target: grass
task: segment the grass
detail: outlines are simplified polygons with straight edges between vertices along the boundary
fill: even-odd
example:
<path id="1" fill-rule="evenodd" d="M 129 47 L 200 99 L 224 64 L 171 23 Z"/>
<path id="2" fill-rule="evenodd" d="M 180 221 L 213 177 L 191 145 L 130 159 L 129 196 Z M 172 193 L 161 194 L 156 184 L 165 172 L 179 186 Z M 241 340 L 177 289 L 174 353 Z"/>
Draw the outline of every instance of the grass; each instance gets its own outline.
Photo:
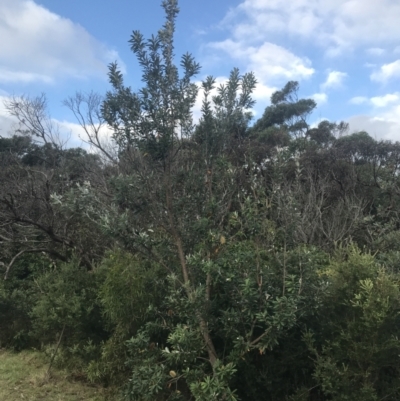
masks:
<path id="1" fill-rule="evenodd" d="M 16 353 L 0 349 L 0 401 L 7 401 L 95 401 L 111 401 L 115 399 L 101 387 L 89 384 L 85 382 L 72 380 L 66 372 L 53 368 L 50 375 L 47 374 L 48 363 L 39 352 L 27 351 Z"/>

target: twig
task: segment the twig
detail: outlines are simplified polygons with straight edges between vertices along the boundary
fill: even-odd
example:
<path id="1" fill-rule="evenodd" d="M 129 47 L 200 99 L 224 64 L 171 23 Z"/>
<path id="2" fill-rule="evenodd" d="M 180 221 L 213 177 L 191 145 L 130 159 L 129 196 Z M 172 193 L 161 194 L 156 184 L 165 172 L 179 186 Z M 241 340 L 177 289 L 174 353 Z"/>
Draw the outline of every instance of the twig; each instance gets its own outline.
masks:
<path id="1" fill-rule="evenodd" d="M 55 358 L 57 352 L 61 343 L 62 338 L 65 330 L 66 324 L 64 324 L 63 328 L 60 335 L 57 345 L 50 362 L 47 372 L 47 376 L 51 375 L 50 374 L 50 371 Z"/>

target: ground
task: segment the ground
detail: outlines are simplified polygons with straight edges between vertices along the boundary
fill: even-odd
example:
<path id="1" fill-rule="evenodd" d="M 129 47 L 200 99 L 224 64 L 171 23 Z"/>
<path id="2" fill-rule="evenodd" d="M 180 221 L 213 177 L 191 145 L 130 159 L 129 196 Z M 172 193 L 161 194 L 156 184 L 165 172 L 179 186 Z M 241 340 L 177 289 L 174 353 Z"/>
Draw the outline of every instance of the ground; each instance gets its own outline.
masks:
<path id="1" fill-rule="evenodd" d="M 47 374 L 48 362 L 39 352 L 27 351 L 16 353 L 0 349 L 0 400 L 3 401 L 69 401 L 102 401 L 111 400 L 111 394 L 100 387 L 81 381 L 72 380 L 66 372 L 52 368 L 51 375 Z"/>

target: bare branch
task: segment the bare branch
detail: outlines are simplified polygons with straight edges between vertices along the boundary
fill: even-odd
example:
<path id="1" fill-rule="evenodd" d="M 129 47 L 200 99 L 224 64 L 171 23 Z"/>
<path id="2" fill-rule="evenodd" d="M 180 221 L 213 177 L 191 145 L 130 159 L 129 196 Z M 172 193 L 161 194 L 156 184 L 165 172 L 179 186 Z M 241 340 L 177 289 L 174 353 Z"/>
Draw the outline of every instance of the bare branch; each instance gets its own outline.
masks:
<path id="1" fill-rule="evenodd" d="M 20 127 L 17 131 L 25 133 L 38 138 L 46 144 L 51 144 L 57 148 L 61 149 L 64 148 L 69 138 L 65 139 L 62 139 L 59 126 L 54 121 L 48 114 L 47 109 L 47 100 L 45 95 L 41 94 L 40 96 L 33 98 L 23 96 L 19 97 L 13 97 L 9 100 L 4 102 L 5 107 L 9 114 L 18 120 Z"/>
<path id="2" fill-rule="evenodd" d="M 106 122 L 102 116 L 100 108 L 103 100 L 101 96 L 93 92 L 86 94 L 80 92 L 76 92 L 75 96 L 68 98 L 62 103 L 72 111 L 79 124 L 86 134 L 86 138 L 80 138 L 86 143 L 98 150 L 109 161 L 116 164 L 117 156 L 113 148 L 103 134 L 106 128 Z"/>
<path id="3" fill-rule="evenodd" d="M 55 256 L 59 259 L 67 262 L 67 258 L 55 251 L 49 250 L 44 248 L 40 248 L 38 249 L 26 249 L 22 250 L 15 255 L 12 259 L 8 265 L 4 276 L 4 280 L 8 280 L 9 273 L 16 260 L 25 253 L 40 253 L 42 252 L 51 254 Z"/>

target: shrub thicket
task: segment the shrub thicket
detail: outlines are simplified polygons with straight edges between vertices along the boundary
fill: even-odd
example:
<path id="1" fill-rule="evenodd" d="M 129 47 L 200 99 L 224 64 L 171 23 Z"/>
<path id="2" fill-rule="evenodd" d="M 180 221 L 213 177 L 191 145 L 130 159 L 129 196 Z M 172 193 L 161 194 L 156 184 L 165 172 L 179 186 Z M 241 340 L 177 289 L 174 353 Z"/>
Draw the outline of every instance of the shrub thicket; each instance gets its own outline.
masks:
<path id="1" fill-rule="evenodd" d="M 86 126 L 89 141 L 100 152 L 96 156 L 79 149 L 65 149 L 51 140 L 51 133 L 35 131 L 35 124 L 23 135 L 0 140 L 0 242 L 6 280 L 0 283 L 0 345 L 15 348 L 42 347 L 54 362 L 65 365 L 94 381 L 118 385 L 127 400 L 292 400 L 400 400 L 399 329 L 399 177 L 400 143 L 373 140 L 366 132 L 347 134 L 347 124 L 324 121 L 312 128 L 306 122 L 316 105 L 312 99 L 298 99 L 299 83 L 290 82 L 274 94 L 262 117 L 252 125 L 252 93 L 257 83 L 253 74 L 233 69 L 227 82 L 217 87 L 214 77 L 207 77 L 202 84 L 202 116 L 197 124 L 192 123 L 192 111 L 199 89 L 192 81 L 201 68 L 189 53 L 183 56 L 179 67 L 175 65 L 173 37 L 178 8 L 176 0 L 164 0 L 166 22 L 158 34 L 147 41 L 135 30 L 129 42 L 142 68 L 144 88 L 137 92 L 126 86 L 116 63 L 110 66 L 109 77 L 112 88 L 101 102 L 97 96 L 80 94 L 66 102 Z M 24 100 L 7 105 L 17 118 L 43 109 L 43 101 Z M 114 151 L 102 145 L 92 116 L 113 129 Z M 32 142 L 38 136 L 45 144 Z"/>

